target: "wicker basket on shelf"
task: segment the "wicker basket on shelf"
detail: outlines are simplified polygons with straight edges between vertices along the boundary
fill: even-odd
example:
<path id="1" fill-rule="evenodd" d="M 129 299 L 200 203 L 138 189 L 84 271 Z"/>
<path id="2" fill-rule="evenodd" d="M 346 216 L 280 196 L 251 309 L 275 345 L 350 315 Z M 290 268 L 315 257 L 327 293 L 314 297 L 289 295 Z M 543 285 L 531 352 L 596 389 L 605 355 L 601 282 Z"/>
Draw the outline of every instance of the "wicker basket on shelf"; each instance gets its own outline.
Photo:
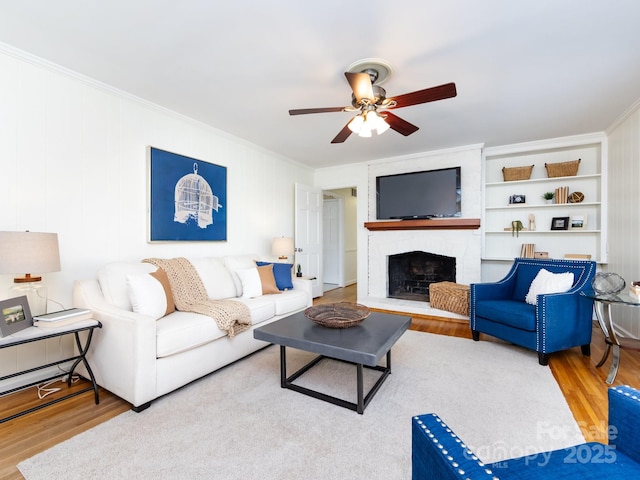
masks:
<path id="1" fill-rule="evenodd" d="M 569 176 L 576 176 L 578 171 L 579 166 L 581 159 L 576 160 L 556 163 L 545 163 L 545 167 L 549 178 Z"/>
<path id="2" fill-rule="evenodd" d="M 530 178 L 534 165 L 529 166 L 513 167 L 502 167 L 503 177 L 504 181 L 508 181 L 527 180 Z"/>
<path id="3" fill-rule="evenodd" d="M 362 322 L 365 318 L 369 316 L 370 312 L 369 308 L 361 304 L 344 302 L 318 305 L 307 308 L 304 312 L 305 316 L 314 322 L 322 326 L 332 328 L 346 328 L 354 326 Z"/>

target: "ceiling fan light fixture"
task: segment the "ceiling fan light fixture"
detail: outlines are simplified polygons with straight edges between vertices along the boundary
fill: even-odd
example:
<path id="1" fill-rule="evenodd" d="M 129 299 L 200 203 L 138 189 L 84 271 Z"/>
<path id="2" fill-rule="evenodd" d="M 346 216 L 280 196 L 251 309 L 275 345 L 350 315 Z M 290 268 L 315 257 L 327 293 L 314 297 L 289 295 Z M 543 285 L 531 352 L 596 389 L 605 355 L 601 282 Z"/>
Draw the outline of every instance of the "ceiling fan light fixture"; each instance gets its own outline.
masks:
<path id="1" fill-rule="evenodd" d="M 358 114 L 349 122 L 348 127 L 353 133 L 359 134 L 365 122 L 365 120 L 363 114 Z"/>
<path id="2" fill-rule="evenodd" d="M 385 120 L 382 116 L 374 112 L 373 111 L 375 122 L 373 126 L 376 130 L 378 135 L 380 135 L 387 131 L 390 127 L 390 126 Z"/>

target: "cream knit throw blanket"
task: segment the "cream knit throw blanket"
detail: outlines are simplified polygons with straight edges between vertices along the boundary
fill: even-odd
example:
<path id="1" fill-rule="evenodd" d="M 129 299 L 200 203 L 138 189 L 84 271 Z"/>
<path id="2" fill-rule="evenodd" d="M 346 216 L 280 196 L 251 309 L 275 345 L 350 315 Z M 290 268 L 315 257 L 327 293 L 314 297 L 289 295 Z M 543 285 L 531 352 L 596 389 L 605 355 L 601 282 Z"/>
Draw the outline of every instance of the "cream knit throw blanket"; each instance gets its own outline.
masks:
<path id="1" fill-rule="evenodd" d="M 185 257 L 170 259 L 150 258 L 142 260 L 166 271 L 169 280 L 176 308 L 181 311 L 187 311 L 202 314 L 212 317 L 220 329 L 227 332 L 229 337 L 248 329 L 251 324 L 250 312 L 247 306 L 240 302 L 232 300 L 217 300 L 209 299 L 204 285 L 195 268 Z"/>

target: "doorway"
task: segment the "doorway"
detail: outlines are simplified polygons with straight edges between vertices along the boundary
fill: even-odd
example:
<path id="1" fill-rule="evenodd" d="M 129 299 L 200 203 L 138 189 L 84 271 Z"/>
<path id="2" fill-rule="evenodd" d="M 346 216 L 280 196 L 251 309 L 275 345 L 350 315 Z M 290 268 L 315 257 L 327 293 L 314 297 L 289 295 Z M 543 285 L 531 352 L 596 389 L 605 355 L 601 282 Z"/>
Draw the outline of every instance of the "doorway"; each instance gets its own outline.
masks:
<path id="1" fill-rule="evenodd" d="M 352 187 L 323 191 L 323 291 L 328 291 L 356 283 L 357 277 L 357 225 L 356 221 L 357 203 L 357 190 Z"/>

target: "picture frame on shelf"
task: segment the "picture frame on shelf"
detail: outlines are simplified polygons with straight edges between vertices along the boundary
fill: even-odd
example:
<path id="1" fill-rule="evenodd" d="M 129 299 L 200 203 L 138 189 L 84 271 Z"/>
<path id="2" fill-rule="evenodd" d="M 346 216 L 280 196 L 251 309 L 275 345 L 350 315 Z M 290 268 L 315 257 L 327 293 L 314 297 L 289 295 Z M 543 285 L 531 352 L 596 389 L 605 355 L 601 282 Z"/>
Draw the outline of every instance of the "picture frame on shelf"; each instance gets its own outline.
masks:
<path id="1" fill-rule="evenodd" d="M 563 230 L 568 230 L 570 217 L 553 217 L 552 220 L 550 230 L 554 231 Z"/>
<path id="2" fill-rule="evenodd" d="M 570 230 L 585 230 L 587 227 L 587 217 L 584 215 L 575 215 L 570 217 L 569 226 Z"/>
<path id="3" fill-rule="evenodd" d="M 26 295 L 17 297 L 0 301 L 0 337 L 4 337 L 25 329 L 33 325 L 33 319 Z"/>
<path id="4" fill-rule="evenodd" d="M 521 194 L 514 194 L 509 197 L 509 204 L 525 204 L 526 202 L 526 196 Z"/>

